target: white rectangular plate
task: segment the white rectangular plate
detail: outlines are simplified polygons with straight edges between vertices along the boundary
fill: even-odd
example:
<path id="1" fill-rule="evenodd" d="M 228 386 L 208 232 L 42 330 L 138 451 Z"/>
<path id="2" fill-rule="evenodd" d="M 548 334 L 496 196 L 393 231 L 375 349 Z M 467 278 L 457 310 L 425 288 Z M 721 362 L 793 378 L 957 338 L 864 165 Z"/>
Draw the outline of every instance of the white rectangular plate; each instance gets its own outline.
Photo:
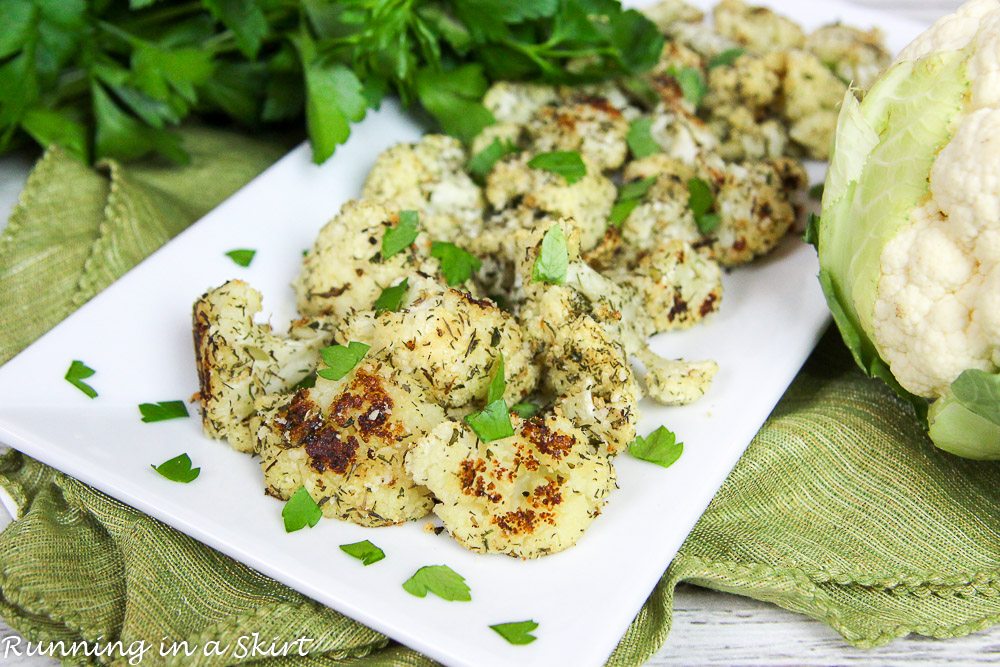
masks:
<path id="1" fill-rule="evenodd" d="M 202 435 L 198 418 L 148 424 L 140 423 L 137 403 L 187 398 L 197 389 L 190 329 L 191 302 L 207 289 L 237 276 L 264 291 L 265 307 L 279 326 L 294 315 L 290 284 L 299 267 L 302 251 L 343 202 L 356 196 L 377 154 L 394 143 L 417 139 L 421 130 L 392 103 L 354 128 L 350 142 L 322 167 L 312 165 L 304 144 L 0 369 L 0 440 L 133 506 L 284 583 L 440 661 L 454 665 L 600 665 L 608 656 L 698 519 L 812 349 L 828 318 L 817 283 L 815 251 L 793 238 L 768 260 L 727 275 L 722 311 L 705 326 L 656 338 L 654 349 L 667 356 L 717 360 L 722 368 L 709 394 L 694 406 L 670 409 L 644 402 L 640 433 L 666 423 L 686 443 L 683 457 L 668 470 L 621 455 L 616 461 L 620 488 L 577 547 L 533 562 L 469 553 L 447 536 L 424 532 L 422 522 L 375 530 L 326 519 L 313 529 L 286 535 L 280 515 L 282 504 L 262 493 L 262 476 L 256 461 Z M 899 50 L 922 26 L 845 5 L 784 0 L 769 3 L 811 28 L 838 19 L 861 27 L 880 25 Z M 421 565 L 446 563 L 468 579 L 473 601 L 462 603 L 412 597 L 399 586 Z M 159 478 L 148 466 L 187 451 L 203 473 L 189 486 Z M 527 646 L 510 646 L 487 626 L 526 618 L 538 621 L 537 641 Z M 340 552 L 337 545 L 369 538 L 385 550 L 387 559 L 367 568 Z M 72 359 L 81 359 L 98 371 L 89 381 L 101 394 L 90 400 L 62 378 Z M 250 269 L 237 268 L 223 253 L 234 248 L 255 248 L 259 251 Z"/>

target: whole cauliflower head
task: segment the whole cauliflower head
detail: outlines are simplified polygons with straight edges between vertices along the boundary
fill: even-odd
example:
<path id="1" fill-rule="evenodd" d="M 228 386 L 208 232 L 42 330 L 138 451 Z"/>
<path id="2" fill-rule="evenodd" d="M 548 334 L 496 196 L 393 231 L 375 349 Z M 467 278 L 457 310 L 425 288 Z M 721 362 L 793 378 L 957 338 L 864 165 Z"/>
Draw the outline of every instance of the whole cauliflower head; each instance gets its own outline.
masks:
<path id="1" fill-rule="evenodd" d="M 364 526 L 393 525 L 428 515 L 433 504 L 429 490 L 415 482 L 404 467 L 404 456 L 411 446 L 445 419 L 443 409 L 426 399 L 418 383 L 371 354 L 340 380 L 331 381 L 318 377 L 313 388 L 301 389 L 292 395 L 260 401 L 254 427 L 267 493 L 284 501 L 303 485 L 327 517 L 349 520 Z"/>
<path id="2" fill-rule="evenodd" d="M 388 258 L 381 258 L 382 241 L 386 231 L 399 224 L 399 210 L 374 201 L 354 200 L 345 204 L 335 218 L 324 226 L 311 249 L 304 258 L 301 272 L 294 284 L 299 311 L 306 316 L 326 315 L 341 319 L 358 312 L 371 310 L 384 288 L 390 287 L 415 274 L 438 276 L 439 262 L 430 256 L 431 238 L 421 230 L 413 244 Z"/>
<path id="3" fill-rule="evenodd" d="M 365 182 L 361 198 L 383 203 L 394 210 L 414 210 L 420 213 L 422 226 L 434 240 L 452 241 L 462 235 L 475 235 L 483 213 L 484 203 L 481 191 L 464 170 L 468 156 L 460 141 L 452 137 L 431 134 L 412 144 L 399 144 L 383 152 L 377 159 Z"/>
<path id="4" fill-rule="evenodd" d="M 483 553 L 499 553 L 524 559 L 535 558 L 564 550 L 574 545 L 601 511 L 616 482 L 614 467 L 607 457 L 595 451 L 584 434 L 557 412 L 527 420 L 511 415 L 515 435 L 485 444 L 466 425 L 459 422 L 443 422 L 416 444 L 406 456 L 406 466 L 414 480 L 430 489 L 436 501 L 434 511 L 452 536 L 470 550 Z"/>
<path id="5" fill-rule="evenodd" d="M 255 451 L 255 441 L 250 429 L 250 421 L 255 413 L 255 401 L 264 396 L 286 392 L 309 375 L 318 364 L 320 350 L 334 340 L 334 327 L 329 320 L 302 320 L 292 323 L 287 335 L 274 334 L 268 325 L 254 322 L 263 307 L 261 294 L 243 281 L 233 280 L 206 293 L 193 306 L 193 320 L 196 366 L 199 378 L 199 399 L 202 411 L 204 433 L 214 438 L 226 438 L 234 449 L 245 452 Z"/>
<path id="6" fill-rule="evenodd" d="M 1000 185 L 1000 1 L 975 0 L 937 24 L 912 43 L 860 104 L 851 95 L 845 97 L 819 232 L 821 281 L 841 329 L 862 368 L 913 395 L 936 401 L 931 408 L 930 432 L 937 445 L 966 456 L 1000 458 L 1000 418 L 995 407 L 1000 399 Z"/>

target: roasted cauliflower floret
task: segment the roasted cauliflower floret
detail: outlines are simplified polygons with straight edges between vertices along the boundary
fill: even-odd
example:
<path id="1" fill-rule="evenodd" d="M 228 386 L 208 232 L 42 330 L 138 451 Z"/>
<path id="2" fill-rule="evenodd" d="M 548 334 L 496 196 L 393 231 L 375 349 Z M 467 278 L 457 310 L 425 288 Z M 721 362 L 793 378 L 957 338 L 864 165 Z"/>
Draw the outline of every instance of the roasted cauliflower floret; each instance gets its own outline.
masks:
<path id="1" fill-rule="evenodd" d="M 482 103 L 492 114 L 496 120 L 501 123 L 527 124 L 539 109 L 545 105 L 554 104 L 559 101 L 559 95 L 556 87 L 540 84 L 502 81 L 493 84 L 484 96 Z"/>
<path id="2" fill-rule="evenodd" d="M 602 509 L 616 482 L 614 468 L 607 457 L 595 451 L 584 434 L 557 412 L 544 417 L 539 416 L 526 421 L 512 414 L 515 436 L 484 444 L 464 423 L 450 422 L 442 423 L 413 447 L 406 457 L 406 467 L 415 480 L 431 489 L 437 501 L 434 510 L 452 536 L 470 550 L 483 553 L 500 553 L 524 559 L 535 558 L 564 550 L 574 545 Z"/>
<path id="3" fill-rule="evenodd" d="M 627 179 L 657 175 L 657 180 L 647 193 L 643 202 L 631 213 L 622 230 L 625 243 L 639 249 L 651 250 L 663 240 L 676 239 L 686 241 L 724 266 L 744 264 L 771 251 L 794 224 L 797 212 L 789 198 L 808 183 L 807 175 L 800 164 L 788 158 L 740 164 L 728 163 L 716 157 L 702 158 L 692 167 L 660 154 L 630 164 L 625 174 Z M 700 231 L 688 206 L 688 182 L 697 177 L 709 185 L 713 193 L 714 209 L 721 221 L 717 228 L 705 235 Z"/>
<path id="4" fill-rule="evenodd" d="M 661 0 L 656 3 L 641 9 L 642 13 L 657 26 L 660 31 L 665 33 L 669 32 L 676 23 L 680 22 L 701 23 L 706 15 L 698 8 L 682 0 Z"/>
<path id="5" fill-rule="evenodd" d="M 663 405 L 677 406 L 686 405 L 697 401 L 707 392 L 718 370 L 718 364 L 713 361 L 668 360 L 657 356 L 647 349 L 639 353 L 638 357 L 646 369 L 644 380 L 647 395 Z"/>
<path id="6" fill-rule="evenodd" d="M 629 125 L 620 111 L 605 98 L 595 97 L 541 107 L 526 125 L 530 148 L 536 152 L 565 151 L 577 151 L 595 168 L 602 171 L 618 168 L 624 161 L 628 150 L 626 141 Z"/>
<path id="7" fill-rule="evenodd" d="M 728 106 L 713 109 L 708 125 L 718 142 L 717 154 L 727 161 L 740 161 L 778 158 L 788 153 L 791 142 L 786 126 L 775 117 L 759 121 L 746 106 Z"/>
<path id="8" fill-rule="evenodd" d="M 661 243 L 648 252 L 640 253 L 636 260 L 626 267 L 621 267 L 610 275 L 615 282 L 633 287 L 642 298 L 646 315 L 652 322 L 657 332 L 687 328 L 699 322 L 720 308 L 722 296 L 721 269 L 717 263 L 694 250 L 686 241 L 673 240 Z"/>
<path id="9" fill-rule="evenodd" d="M 261 396 L 287 391 L 311 373 L 318 363 L 319 351 L 334 339 L 331 322 L 320 320 L 301 320 L 293 323 L 287 336 L 275 335 L 267 324 L 258 324 L 254 321 L 262 306 L 261 294 L 243 281 L 233 280 L 204 294 L 193 306 L 193 326 L 196 360 L 200 386 L 199 393 L 205 433 L 214 438 L 226 438 L 231 446 L 238 451 L 253 452 L 255 442 L 248 423 L 254 412 L 254 400 Z"/>
<path id="10" fill-rule="evenodd" d="M 428 292 L 400 311 L 363 316 L 371 320 L 369 333 L 360 332 L 356 326 L 351 338 L 372 345 L 371 352 L 381 354 L 394 369 L 409 376 L 423 388 L 428 399 L 444 407 L 467 406 L 484 397 L 499 354 L 503 355 L 508 398 L 515 402 L 530 392 L 537 382 L 538 371 L 532 362 L 532 351 L 515 320 L 488 299 L 477 299 L 463 291 L 448 290 L 441 292 Z"/>
<path id="11" fill-rule="evenodd" d="M 370 354 L 344 377 L 334 382 L 318 377 L 314 387 L 280 399 L 271 398 L 260 405 L 260 414 L 254 421 L 267 493 L 285 500 L 301 486 L 305 487 L 327 517 L 345 519 L 366 526 L 390 525 L 421 518 L 430 512 L 433 503 L 429 490 L 415 483 L 404 467 L 404 456 L 413 444 L 445 419 L 443 410 L 425 398 L 419 384 Z"/>
<path id="12" fill-rule="evenodd" d="M 740 0 L 722 0 L 713 10 L 715 30 L 721 35 L 734 41 L 755 53 L 764 53 L 802 47 L 805 40 L 805 35 L 801 27 L 789 19 L 764 7 L 748 5 Z"/>
<path id="13" fill-rule="evenodd" d="M 718 150 L 718 139 L 700 118 L 681 109 L 671 110 L 661 104 L 651 114 L 650 134 L 666 155 L 689 164 L 694 163 L 700 155 Z"/>
<path id="14" fill-rule="evenodd" d="M 892 57 L 885 45 L 882 32 L 877 29 L 865 31 L 838 23 L 822 27 L 811 34 L 806 39 L 805 48 L 815 55 L 837 75 L 844 83 L 851 83 L 863 90 L 870 88 L 877 78 L 892 63 Z"/>
<path id="15" fill-rule="evenodd" d="M 499 217 L 507 224 L 511 220 L 503 218 L 510 209 L 524 208 L 531 211 L 528 216 L 548 216 L 568 219 L 579 232 L 581 248 L 588 249 L 597 244 L 605 233 L 607 219 L 618 193 L 613 183 L 601 174 L 598 167 L 584 158 L 588 173 L 574 184 L 569 184 L 562 175 L 528 166 L 532 154 L 521 154 L 499 162 L 487 178 L 486 194 L 489 204 L 500 213 Z M 497 221 L 486 220 L 483 235 L 488 235 Z M 516 213 L 513 219 L 524 222 L 521 213 Z"/>
<path id="16" fill-rule="evenodd" d="M 433 239 L 450 241 L 463 235 L 476 234 L 482 216 L 484 203 L 480 189 L 464 170 L 468 157 L 460 141 L 444 135 L 426 135 L 418 142 L 411 144 L 399 144 L 383 152 L 376 161 L 365 182 L 362 198 L 382 203 L 395 210 L 417 210 L 420 214 L 422 226 Z"/>
<path id="17" fill-rule="evenodd" d="M 399 224 L 398 210 L 372 201 L 356 200 L 346 203 L 336 217 L 321 230 L 312 248 L 303 260 L 303 268 L 295 283 L 299 311 L 306 315 L 330 315 L 337 319 L 342 319 L 356 312 L 370 310 L 383 290 L 416 273 L 432 276 L 438 275 L 438 261 L 430 256 L 430 237 L 422 231 L 413 244 L 387 259 L 381 257 L 382 240 L 386 230 Z"/>
<path id="18" fill-rule="evenodd" d="M 786 54 L 786 72 L 783 84 L 783 114 L 789 123 L 789 135 L 797 143 L 804 148 L 809 156 L 823 161 L 829 158 L 841 102 L 848 87 L 821 61 L 813 54 L 803 51 L 792 51 Z"/>

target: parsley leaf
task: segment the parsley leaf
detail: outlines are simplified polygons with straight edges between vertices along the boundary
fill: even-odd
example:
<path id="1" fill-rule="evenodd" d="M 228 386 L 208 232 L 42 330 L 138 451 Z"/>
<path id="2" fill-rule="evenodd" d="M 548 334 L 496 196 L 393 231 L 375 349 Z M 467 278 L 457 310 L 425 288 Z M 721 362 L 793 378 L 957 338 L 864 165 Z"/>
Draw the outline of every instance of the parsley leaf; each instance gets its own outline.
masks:
<path id="1" fill-rule="evenodd" d="M 492 170 L 495 164 L 506 156 L 520 151 L 514 144 L 508 141 L 501 142 L 500 139 L 494 139 L 488 146 L 473 156 L 469 161 L 466 168 L 477 182 L 483 183 L 488 175 Z"/>
<path id="2" fill-rule="evenodd" d="M 316 525 L 322 517 L 322 511 L 304 486 L 300 486 L 291 496 L 282 509 L 282 516 L 286 533 L 294 532 L 307 526 L 312 527 Z"/>
<path id="3" fill-rule="evenodd" d="M 189 416 L 186 406 L 183 401 L 178 400 L 153 403 L 143 403 L 138 406 L 141 414 L 141 421 L 147 423 L 163 421 L 178 418 L 185 418 Z"/>
<path id="4" fill-rule="evenodd" d="M 713 69 L 720 66 L 731 66 L 738 58 L 746 53 L 745 49 L 737 47 L 728 49 L 717 54 L 710 59 L 707 66 L 709 70 Z"/>
<path id="5" fill-rule="evenodd" d="M 192 468 L 192 462 L 187 453 L 185 453 L 168 460 L 158 465 L 150 465 L 154 470 L 166 479 L 180 483 L 189 483 L 198 477 L 200 473 L 200 468 Z"/>
<path id="6" fill-rule="evenodd" d="M 715 205 L 714 197 L 710 185 L 705 181 L 699 178 L 693 178 L 688 182 L 689 198 L 689 207 L 693 213 L 697 226 L 702 234 L 708 234 L 715 230 L 721 222 L 721 217 L 712 211 Z"/>
<path id="7" fill-rule="evenodd" d="M 225 253 L 234 263 L 242 267 L 248 267 L 255 257 L 256 251 L 251 249 L 236 249 Z"/>
<path id="8" fill-rule="evenodd" d="M 480 64 L 469 64 L 450 70 L 445 70 L 438 68 L 424 68 L 416 74 L 416 90 L 422 105 L 436 118 L 445 132 L 469 143 L 485 127 L 495 122 L 494 115 L 479 102 L 489 86 Z"/>
<path id="9" fill-rule="evenodd" d="M 707 84 L 700 70 L 692 67 L 685 67 L 679 70 L 672 68 L 667 72 L 676 79 L 681 89 L 684 98 L 689 102 L 697 109 L 701 104 L 708 91 Z"/>
<path id="10" fill-rule="evenodd" d="M 648 177 L 641 180 L 625 184 L 620 190 L 618 200 L 612 208 L 609 217 L 610 224 L 620 228 L 656 181 L 656 177 Z"/>
<path id="11" fill-rule="evenodd" d="M 350 123 L 359 121 L 364 118 L 367 104 L 362 85 L 355 72 L 342 64 L 331 63 L 317 54 L 316 45 L 304 31 L 295 42 L 299 50 L 305 73 L 306 101 L 305 109 L 307 126 L 312 146 L 313 161 L 319 165 L 332 155 L 337 145 L 344 143 L 350 134 Z"/>
<path id="12" fill-rule="evenodd" d="M 431 249 L 431 256 L 439 259 L 442 272 L 446 279 L 448 285 L 453 287 L 460 285 L 470 279 L 473 273 L 481 268 L 482 262 L 474 255 L 454 244 L 449 242 L 433 241 Z"/>
<path id="13" fill-rule="evenodd" d="M 216 18 L 232 31 L 236 42 L 241 51 L 248 57 L 252 59 L 256 57 L 262 43 L 268 32 L 268 24 L 267 19 L 259 3 L 255 0 L 202 0 Z"/>
<path id="14" fill-rule="evenodd" d="M 510 410 L 519 416 L 524 419 L 529 419 L 534 416 L 540 411 L 540 407 L 536 404 L 531 402 L 521 402 L 512 406 Z"/>
<path id="15" fill-rule="evenodd" d="M 809 193 L 810 198 L 816 201 L 821 201 L 824 195 L 825 183 L 820 182 L 814 185 L 810 188 Z"/>
<path id="16" fill-rule="evenodd" d="M 385 552 L 368 540 L 364 540 L 359 542 L 341 545 L 338 547 L 343 551 L 349 555 L 361 561 L 365 567 L 385 558 Z"/>
<path id="17" fill-rule="evenodd" d="M 321 349 L 321 356 L 327 368 L 317 370 L 317 375 L 323 378 L 334 381 L 339 380 L 348 374 L 368 352 L 370 345 L 352 341 L 346 347 L 338 344 Z"/>
<path id="18" fill-rule="evenodd" d="M 488 626 L 500 635 L 508 642 L 513 645 L 524 645 L 529 644 L 537 639 L 533 634 L 529 634 L 538 628 L 538 623 L 531 620 L 504 623 Z"/>
<path id="19" fill-rule="evenodd" d="M 434 565 L 430 566 L 423 566 L 401 585 L 407 592 L 417 597 L 423 598 L 430 592 L 447 601 L 471 601 L 471 592 L 463 577 L 446 565 Z"/>
<path id="20" fill-rule="evenodd" d="M 587 172 L 586 166 L 578 152 L 574 151 L 555 151 L 538 154 L 527 163 L 529 167 L 546 171 L 563 176 L 567 184 L 571 185 L 577 182 L 585 176 Z"/>
<path id="21" fill-rule="evenodd" d="M 486 443 L 512 436 L 515 432 L 511 422 L 508 408 L 504 400 L 500 399 L 490 403 L 481 411 L 466 416 L 465 420 L 481 441 Z"/>
<path id="22" fill-rule="evenodd" d="M 532 277 L 535 282 L 543 282 L 551 284 L 563 284 L 566 279 L 569 264 L 567 242 L 561 226 L 557 224 L 551 227 L 545 234 L 542 241 L 539 255 L 533 266 Z"/>
<path id="23" fill-rule="evenodd" d="M 381 250 L 381 258 L 387 259 L 409 247 L 416 239 L 419 233 L 419 217 L 417 211 L 405 210 L 399 213 L 397 226 L 387 229 L 383 236 Z"/>
<path id="24" fill-rule="evenodd" d="M 503 399 L 506 387 L 504 360 L 502 353 L 498 353 L 494 369 L 488 389 L 486 403 L 490 404 Z"/>
<path id="25" fill-rule="evenodd" d="M 661 152 L 661 147 L 651 135 L 651 131 L 652 119 L 648 117 L 642 117 L 631 122 L 627 135 L 627 143 L 632 154 L 637 160 Z"/>
<path id="26" fill-rule="evenodd" d="M 85 394 L 92 399 L 98 397 L 98 392 L 82 380 L 95 375 L 96 371 L 90 368 L 83 362 L 78 360 L 73 360 L 65 376 L 66 380 Z"/>
<path id="27" fill-rule="evenodd" d="M 683 451 L 683 443 L 676 442 L 676 434 L 661 426 L 644 438 L 639 435 L 628 447 L 629 453 L 636 458 L 668 468 L 679 459 Z"/>
<path id="28" fill-rule="evenodd" d="M 377 299 L 374 305 L 375 312 L 378 313 L 389 311 L 395 312 L 399 310 L 402 304 L 403 299 L 408 289 L 408 278 L 404 278 L 401 282 L 394 286 L 385 288 Z"/>

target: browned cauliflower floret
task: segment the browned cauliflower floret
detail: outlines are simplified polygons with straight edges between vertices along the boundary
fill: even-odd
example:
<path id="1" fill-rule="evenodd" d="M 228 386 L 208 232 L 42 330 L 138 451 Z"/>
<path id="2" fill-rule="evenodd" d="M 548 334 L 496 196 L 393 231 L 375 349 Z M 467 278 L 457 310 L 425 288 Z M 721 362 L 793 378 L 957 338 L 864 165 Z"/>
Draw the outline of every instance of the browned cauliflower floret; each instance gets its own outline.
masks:
<path id="1" fill-rule="evenodd" d="M 420 518 L 429 513 L 433 504 L 430 491 L 414 482 L 404 467 L 404 456 L 413 444 L 445 419 L 443 410 L 425 398 L 419 385 L 378 358 L 369 355 L 337 382 L 318 378 L 313 389 L 299 389 L 294 395 L 266 400 L 259 405 L 260 413 L 254 420 L 267 494 L 285 500 L 301 486 L 305 487 L 327 517 L 345 519 L 366 526 L 384 526 Z"/>
<path id="2" fill-rule="evenodd" d="M 528 163 L 533 156 L 527 153 L 499 161 L 487 178 L 486 194 L 489 204 L 500 213 L 494 220 L 486 220 L 482 236 L 498 233 L 498 222 L 508 234 L 513 219 L 514 228 L 520 228 L 532 216 L 549 216 L 565 218 L 579 233 L 581 247 L 588 249 L 598 243 L 605 233 L 607 219 L 618 193 L 613 183 L 603 175 L 595 165 L 585 159 L 587 174 L 574 184 L 569 184 L 563 176 L 545 170 L 529 167 Z M 509 210 L 524 208 L 530 213 L 517 212 L 510 216 Z"/>
<path id="3" fill-rule="evenodd" d="M 450 534 L 468 549 L 483 553 L 500 553 L 520 558 L 534 558 L 561 551 L 573 546 L 600 512 L 616 483 L 614 468 L 609 459 L 595 450 L 583 433 L 557 412 L 524 421 L 512 414 L 515 435 L 488 443 L 481 442 L 466 425 L 458 422 L 442 423 L 412 448 L 406 458 L 407 469 L 416 481 L 431 489 L 437 501 L 434 510 Z"/>
<path id="4" fill-rule="evenodd" d="M 476 233 L 482 216 L 484 203 L 480 189 L 464 170 L 468 157 L 460 141 L 444 135 L 426 135 L 418 142 L 411 144 L 399 144 L 383 152 L 378 158 L 365 183 L 362 195 L 364 199 L 380 202 L 395 210 L 417 210 L 420 214 L 422 226 L 434 240 L 453 240 L 461 236 Z"/>
<path id="5" fill-rule="evenodd" d="M 652 322 L 657 332 L 687 328 L 699 322 L 719 309 L 722 297 L 721 269 L 717 263 L 694 250 L 686 241 L 672 240 L 658 244 L 651 251 L 641 252 L 635 260 L 611 273 L 609 277 L 617 283 L 633 287 L 639 294 L 643 302 L 646 315 Z"/>
<path id="6" fill-rule="evenodd" d="M 865 31 L 838 23 L 822 27 L 808 36 L 804 47 L 815 55 L 837 75 L 844 83 L 851 83 L 863 90 L 870 88 L 877 78 L 892 63 L 892 57 L 885 45 L 882 32 L 877 29 Z"/>
<path id="7" fill-rule="evenodd" d="M 827 159 L 841 101 L 847 89 L 846 85 L 813 54 L 802 50 L 789 50 L 760 55 L 744 54 L 731 64 L 712 68 L 709 75 L 709 91 L 705 99 L 706 116 L 709 125 L 723 143 L 723 158 L 739 160 L 778 156 L 780 151 L 790 152 L 785 147 L 790 138 L 798 151 L 816 159 Z"/>
<path id="8" fill-rule="evenodd" d="M 656 175 L 657 179 L 641 203 L 624 223 L 622 231 L 624 242 L 636 248 L 650 250 L 666 239 L 676 239 L 686 241 L 724 266 L 744 264 L 771 251 L 794 224 L 797 215 L 791 197 L 808 184 L 807 174 L 799 163 L 788 158 L 740 164 L 725 162 L 719 158 L 705 157 L 692 167 L 662 155 L 656 155 L 630 164 L 625 174 L 628 180 Z M 713 192 L 714 210 L 722 219 L 716 229 L 706 235 L 701 232 L 687 204 L 689 200 L 688 183 L 694 177 L 704 181 Z"/>
<path id="9" fill-rule="evenodd" d="M 301 320 L 293 323 L 287 336 L 275 335 L 267 324 L 256 324 L 254 320 L 261 310 L 261 294 L 243 281 L 233 280 L 203 295 L 194 305 L 193 324 L 196 359 L 200 388 L 199 393 L 205 433 L 214 438 L 226 438 L 231 446 L 238 451 L 253 452 L 255 444 L 248 422 L 254 413 L 254 401 L 262 396 L 286 391 L 308 376 L 318 363 L 319 351 L 333 340 L 332 323 L 322 320 Z"/>
<path id="10" fill-rule="evenodd" d="M 765 7 L 747 5 L 741 0 L 722 0 L 713 10 L 715 30 L 721 35 L 734 41 L 755 53 L 763 53 L 801 47 L 806 39 L 802 28 L 789 19 Z"/>
<path id="11" fill-rule="evenodd" d="M 398 210 L 371 201 L 357 200 L 346 203 L 336 217 L 321 230 L 313 246 L 304 259 L 302 271 L 295 283 L 299 312 L 308 315 L 330 315 L 340 320 L 354 313 L 372 309 L 382 290 L 418 273 L 428 276 L 438 276 L 438 261 L 430 256 L 430 238 L 422 231 L 412 245 L 386 259 L 381 256 L 382 240 L 386 230 L 399 224 Z"/>
<path id="12" fill-rule="evenodd" d="M 428 291 L 397 312 L 370 313 L 360 316 L 339 336 L 343 343 L 353 340 L 370 344 L 372 354 L 378 354 L 395 369 L 409 376 L 423 388 L 428 399 L 444 407 L 467 406 L 484 397 L 499 354 L 503 355 L 508 398 L 515 402 L 530 392 L 537 382 L 537 370 L 532 361 L 532 352 L 516 321 L 488 299 L 476 299 L 466 292 L 450 289 L 442 291 Z"/>
<path id="13" fill-rule="evenodd" d="M 566 151 L 577 151 L 587 160 L 588 164 L 599 170 L 617 169 L 624 162 L 627 152 L 626 137 L 630 126 L 621 113 L 606 98 L 592 97 L 555 105 L 547 105 L 540 108 L 526 126 L 530 150 L 537 152 Z"/>
<path id="14" fill-rule="evenodd" d="M 497 122 L 510 123 L 521 125 L 528 123 L 538 110 L 545 105 L 553 104 L 559 102 L 559 95 L 556 87 L 539 84 L 501 81 L 493 84 L 483 97 L 483 104 L 492 114 Z"/>

